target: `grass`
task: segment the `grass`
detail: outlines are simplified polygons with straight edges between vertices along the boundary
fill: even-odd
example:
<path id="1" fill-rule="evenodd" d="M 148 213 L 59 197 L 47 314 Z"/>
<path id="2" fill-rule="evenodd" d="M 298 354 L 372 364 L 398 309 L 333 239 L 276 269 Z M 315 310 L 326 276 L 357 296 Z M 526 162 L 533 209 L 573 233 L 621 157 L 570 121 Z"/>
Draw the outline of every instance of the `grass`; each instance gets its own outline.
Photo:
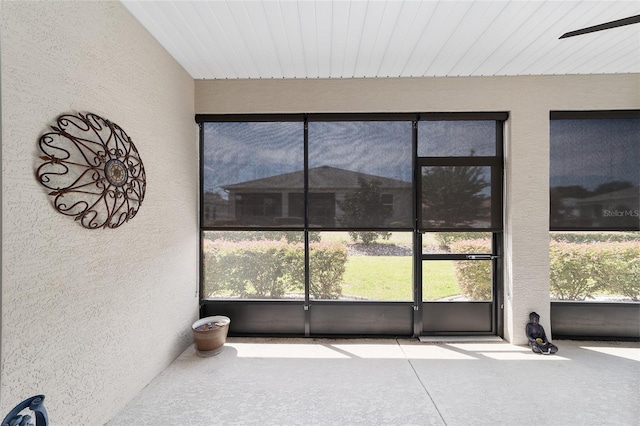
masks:
<path id="1" fill-rule="evenodd" d="M 412 256 L 350 256 L 347 261 L 343 287 L 343 296 L 355 296 L 373 300 L 391 301 L 402 300 L 409 301 L 413 299 L 412 292 Z M 449 261 L 431 261 L 423 263 L 423 300 L 435 300 L 454 295 L 460 294 L 455 277 L 453 263 Z"/>
<path id="2" fill-rule="evenodd" d="M 423 262 L 422 266 L 423 282 L 423 301 L 432 301 L 460 294 L 456 279 L 453 261 L 447 261 L 440 260 L 434 261 Z"/>
<path id="3" fill-rule="evenodd" d="M 412 256 L 348 256 L 342 289 L 343 296 L 356 296 L 374 300 L 412 300 Z"/>
<path id="4" fill-rule="evenodd" d="M 375 242 L 378 244 L 413 244 L 413 234 L 410 232 L 392 232 L 390 238 L 386 240 L 380 238 Z M 320 233 L 322 242 L 340 242 L 346 244 L 352 243 L 353 242 L 348 232 L 344 231 L 325 231 Z"/>

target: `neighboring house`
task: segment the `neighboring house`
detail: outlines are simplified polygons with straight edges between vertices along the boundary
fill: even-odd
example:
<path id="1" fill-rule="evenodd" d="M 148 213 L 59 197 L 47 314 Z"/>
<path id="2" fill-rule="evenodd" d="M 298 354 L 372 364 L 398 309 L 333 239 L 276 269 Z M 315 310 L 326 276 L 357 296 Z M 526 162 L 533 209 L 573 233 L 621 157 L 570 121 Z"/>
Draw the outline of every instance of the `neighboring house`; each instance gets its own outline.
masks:
<path id="1" fill-rule="evenodd" d="M 205 224 L 210 226 L 234 224 L 243 225 L 303 225 L 304 217 L 304 171 L 288 173 L 224 186 L 221 187 L 228 193 L 228 215 L 210 216 L 208 222 L 206 212 L 214 209 L 212 203 L 217 202 L 216 211 L 221 212 L 222 205 L 221 201 L 205 195 Z M 380 198 L 379 208 L 384 212 L 385 221 L 384 226 L 411 226 L 412 183 L 410 182 L 373 175 L 327 166 L 308 169 L 309 195 L 309 215 L 310 225 L 319 225 L 329 227 L 346 225 L 340 205 L 347 195 L 362 190 L 361 182 L 377 182 Z M 352 223 L 348 226 L 364 226 L 359 223 Z"/>
<path id="2" fill-rule="evenodd" d="M 580 213 L 577 204 L 579 198 L 571 197 L 566 197 L 564 198 L 559 198 L 557 202 L 551 204 L 552 209 L 550 218 L 552 226 L 577 226 Z"/>
<path id="3" fill-rule="evenodd" d="M 205 192 L 203 198 L 203 219 L 205 223 L 210 223 L 214 222 L 227 221 L 233 219 L 229 214 L 228 201 L 219 194 L 210 192 Z"/>
<path id="4" fill-rule="evenodd" d="M 575 204 L 578 212 L 579 221 L 591 223 L 596 226 L 604 227 L 615 226 L 628 223 L 637 225 L 639 218 L 640 192 L 640 187 L 636 186 L 635 187 L 627 188 L 608 193 L 601 194 L 586 198 L 576 200 Z"/>

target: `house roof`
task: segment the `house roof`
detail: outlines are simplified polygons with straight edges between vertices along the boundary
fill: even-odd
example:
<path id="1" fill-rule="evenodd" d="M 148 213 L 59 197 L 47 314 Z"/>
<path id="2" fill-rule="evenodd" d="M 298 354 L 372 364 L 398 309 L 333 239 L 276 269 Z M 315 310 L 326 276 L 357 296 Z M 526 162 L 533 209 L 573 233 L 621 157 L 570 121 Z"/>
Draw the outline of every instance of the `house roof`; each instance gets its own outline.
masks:
<path id="1" fill-rule="evenodd" d="M 328 166 L 319 166 L 321 167 L 311 168 L 308 173 L 310 189 L 351 189 L 359 187 L 359 179 L 364 179 L 368 181 L 377 180 L 380 184 L 380 189 L 410 189 L 412 186 L 410 182 L 342 169 Z M 298 171 L 224 186 L 221 187 L 226 190 L 248 190 L 267 189 L 271 190 L 282 189 L 297 189 L 301 191 L 304 186 L 304 171 Z"/>
<path id="2" fill-rule="evenodd" d="M 636 186 L 615 191 L 601 194 L 586 198 L 576 200 L 576 204 L 588 204 L 600 202 L 604 201 L 623 200 L 636 200 L 640 199 L 640 187 Z"/>

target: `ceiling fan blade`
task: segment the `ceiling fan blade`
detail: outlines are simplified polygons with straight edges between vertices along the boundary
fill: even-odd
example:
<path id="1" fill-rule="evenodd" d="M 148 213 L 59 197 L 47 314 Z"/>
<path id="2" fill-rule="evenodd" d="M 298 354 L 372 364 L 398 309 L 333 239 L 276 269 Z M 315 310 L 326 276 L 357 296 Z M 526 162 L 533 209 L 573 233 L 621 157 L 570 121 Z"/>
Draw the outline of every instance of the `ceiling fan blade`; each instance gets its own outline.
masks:
<path id="1" fill-rule="evenodd" d="M 628 25 L 633 24 L 640 23 L 640 15 L 636 15 L 630 17 L 601 24 L 565 33 L 558 39 L 561 39 L 584 34 Z"/>

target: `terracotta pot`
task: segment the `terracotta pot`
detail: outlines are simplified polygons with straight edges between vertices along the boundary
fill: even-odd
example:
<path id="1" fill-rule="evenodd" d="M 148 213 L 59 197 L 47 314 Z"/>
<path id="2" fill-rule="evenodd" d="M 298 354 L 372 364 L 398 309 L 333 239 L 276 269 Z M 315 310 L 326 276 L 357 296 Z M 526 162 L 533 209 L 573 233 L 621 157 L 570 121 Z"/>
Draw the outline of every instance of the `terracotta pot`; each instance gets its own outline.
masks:
<path id="1" fill-rule="evenodd" d="M 201 319 L 195 322 L 192 327 L 197 354 L 204 357 L 212 356 L 221 352 L 227 336 L 230 322 L 229 318 L 225 316 L 209 316 Z"/>

